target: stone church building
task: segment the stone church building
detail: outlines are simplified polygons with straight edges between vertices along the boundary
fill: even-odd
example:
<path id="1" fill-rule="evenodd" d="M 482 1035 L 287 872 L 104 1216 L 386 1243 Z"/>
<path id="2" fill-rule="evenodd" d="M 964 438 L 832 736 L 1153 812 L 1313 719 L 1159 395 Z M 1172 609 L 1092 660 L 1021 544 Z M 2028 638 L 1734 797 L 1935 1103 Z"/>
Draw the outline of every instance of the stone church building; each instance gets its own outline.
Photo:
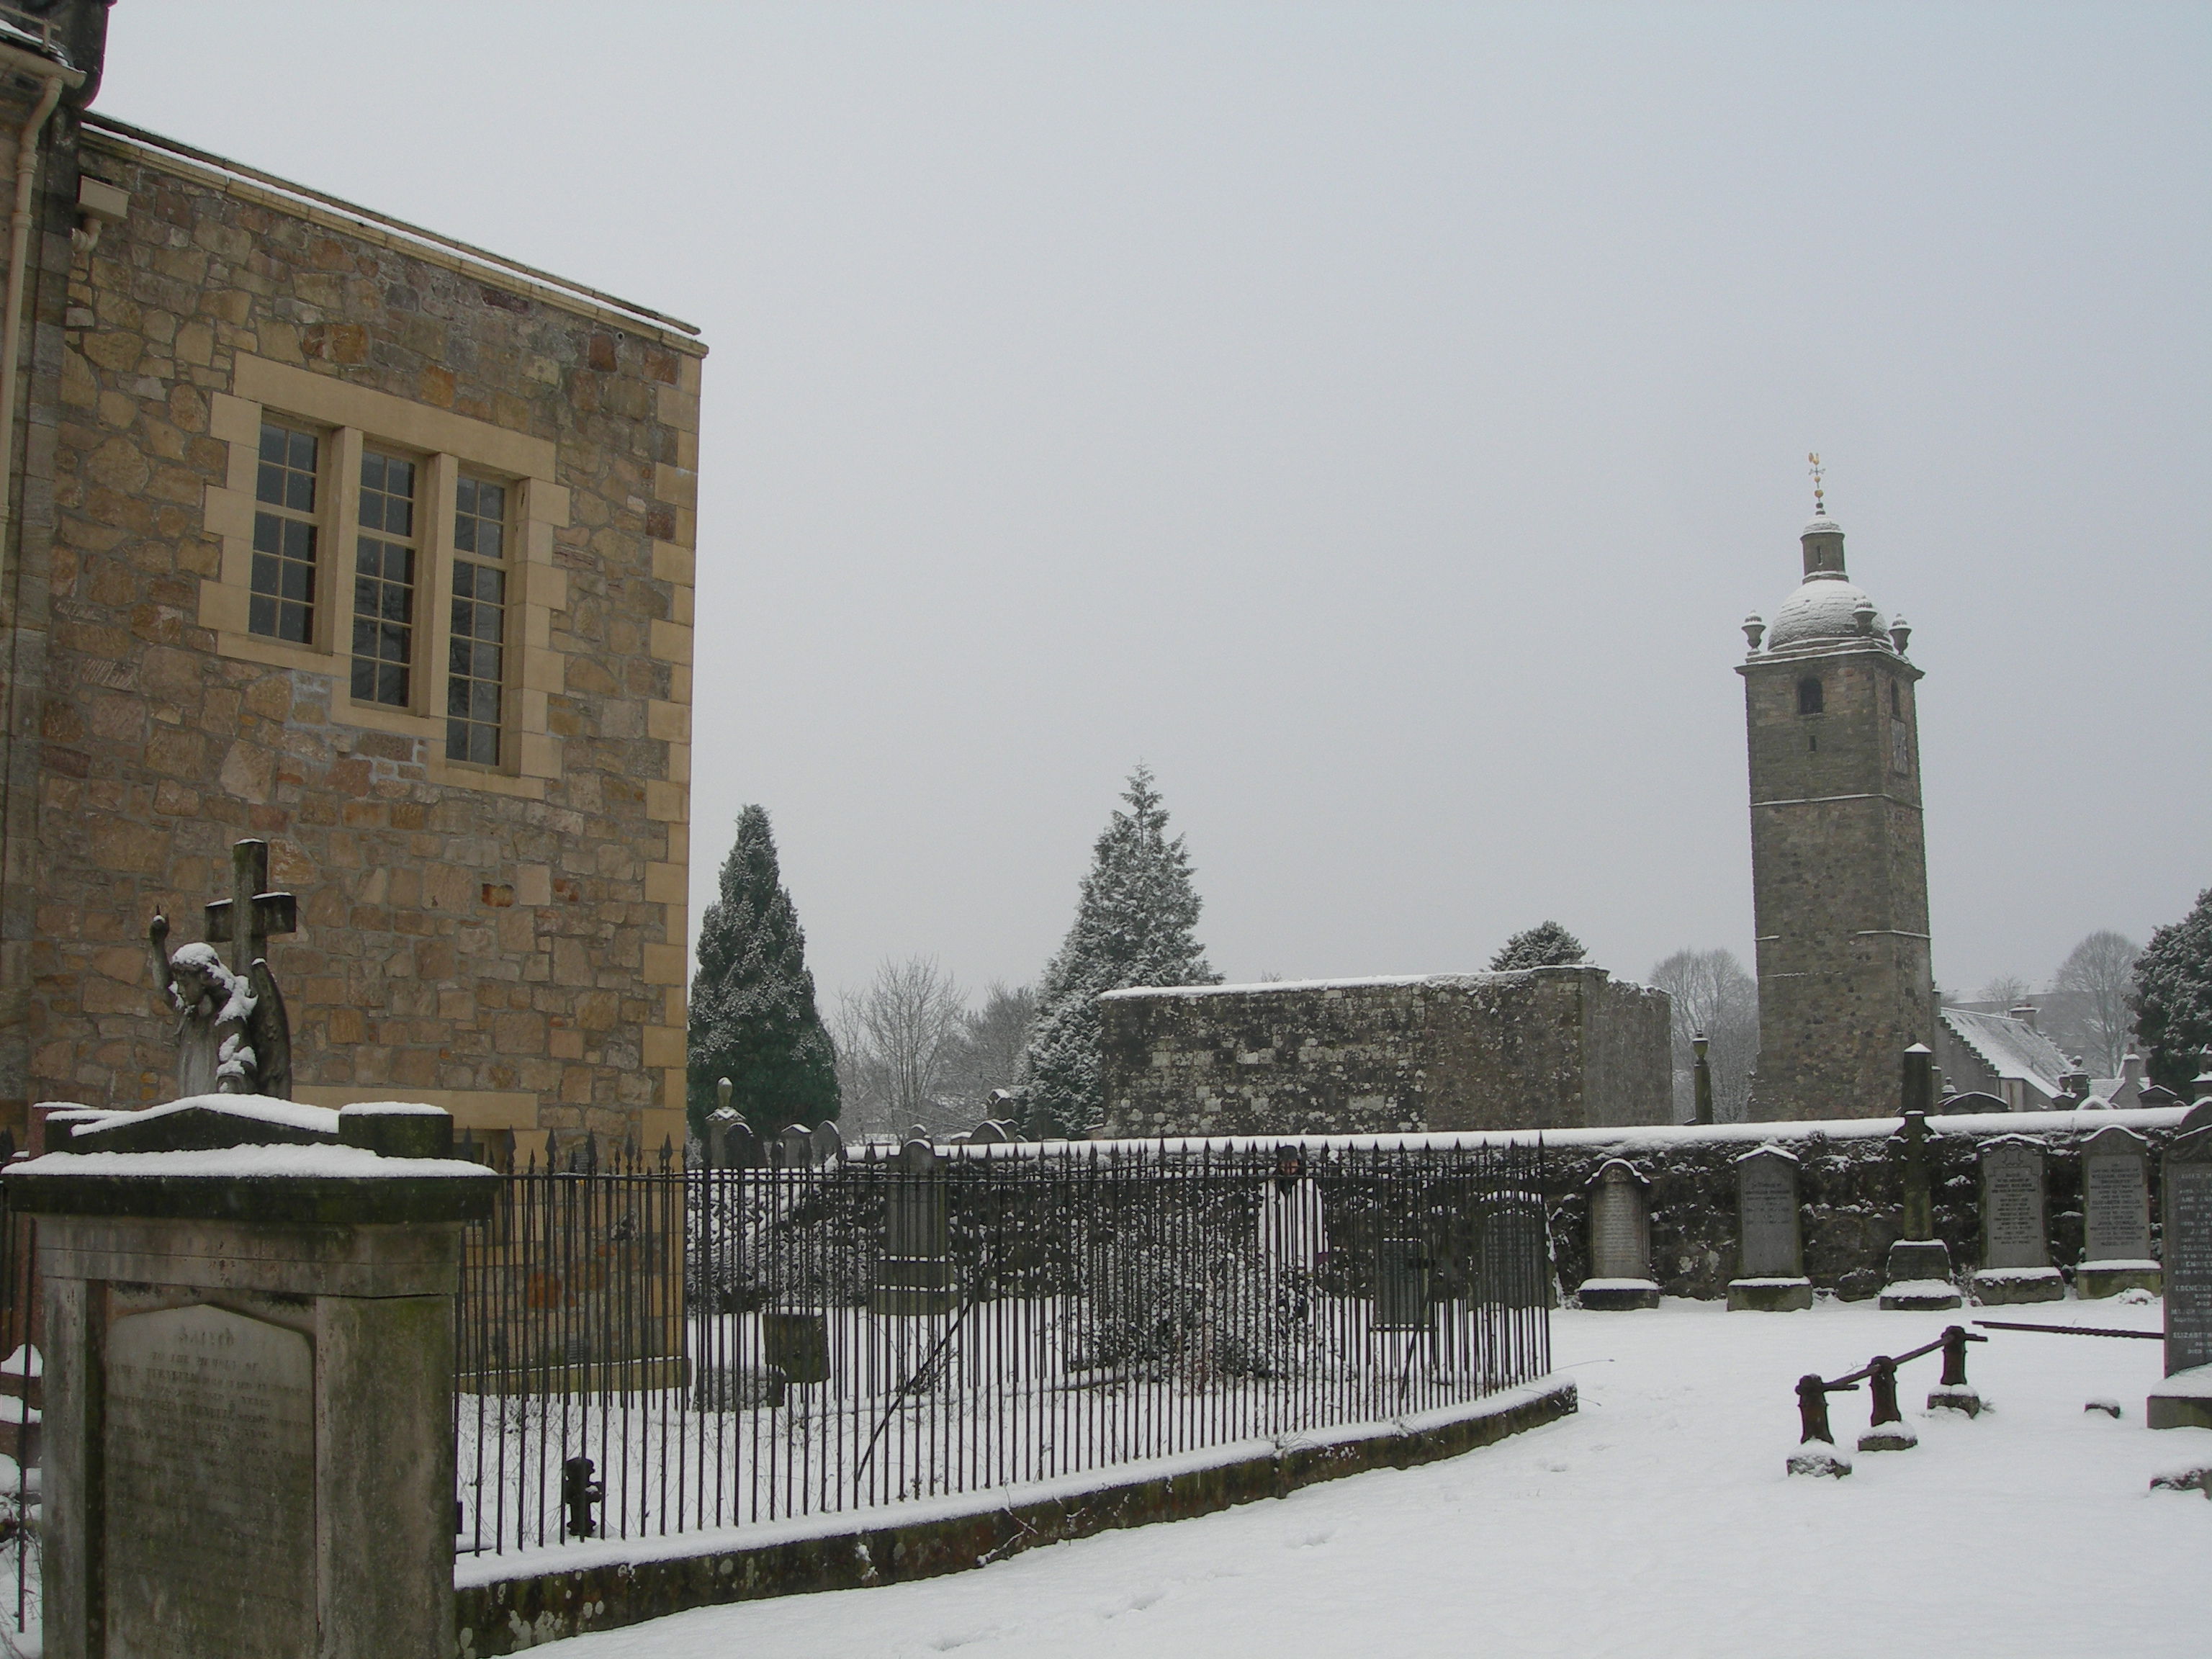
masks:
<path id="1" fill-rule="evenodd" d="M 1754 614 L 1743 623 L 1749 648 L 1743 664 L 1749 767 L 1760 1051 L 1747 1110 L 1753 1120 L 1885 1116 L 1899 1110 L 1903 1050 L 1934 1038 L 1934 1005 L 1917 723 L 1918 670 L 1905 656 L 1910 629 L 1902 616 L 1888 621 L 1846 574 L 1842 528 L 1821 515 L 1802 532 L 1802 582 L 1767 622 Z"/>
<path id="2" fill-rule="evenodd" d="M 0 7 L 0 174 L 15 181 L 0 407 L 5 489 L 0 619 L 6 630 L 0 872 L 0 1120 L 22 1134 L 28 1103 L 54 1098 L 130 1107 L 164 1097 L 174 1073 L 169 1025 L 152 992 L 146 926 L 165 911 L 180 943 L 203 937 L 202 906 L 228 891 L 229 846 L 248 836 L 270 843 L 272 884 L 298 896 L 298 927 L 269 952 L 290 1003 L 297 1097 L 322 1105 L 398 1096 L 448 1107 L 460 1127 L 683 1140 L 693 570 L 700 373 L 705 346 L 678 320 L 94 112 L 106 21 L 101 0 Z"/>

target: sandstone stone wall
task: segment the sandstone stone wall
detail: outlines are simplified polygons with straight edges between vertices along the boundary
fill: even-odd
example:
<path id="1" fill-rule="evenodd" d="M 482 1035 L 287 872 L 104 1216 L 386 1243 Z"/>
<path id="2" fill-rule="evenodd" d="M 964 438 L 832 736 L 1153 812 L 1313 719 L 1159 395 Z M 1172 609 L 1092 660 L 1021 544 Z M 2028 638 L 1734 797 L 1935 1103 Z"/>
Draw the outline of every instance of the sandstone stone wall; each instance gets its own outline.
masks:
<path id="1" fill-rule="evenodd" d="M 1603 969 L 1563 968 L 1500 974 L 1112 993 L 1102 1001 L 1106 1133 L 1115 1135 L 1365 1133 L 1667 1121 L 1671 1114 L 1668 998 L 1657 990 L 1612 981 Z"/>
<path id="2" fill-rule="evenodd" d="M 66 131 L 46 164 L 23 534 L 13 555 L 11 720 L 0 1103 L 54 1097 L 131 1105 L 163 1097 L 173 1066 L 143 943 L 148 917 L 165 909 L 180 942 L 202 936 L 201 905 L 227 891 L 228 845 L 244 836 L 270 842 L 273 883 L 299 895 L 301 929 L 270 952 L 290 998 L 299 1096 L 325 1103 L 397 1094 L 450 1106 L 461 1123 L 682 1139 L 692 586 L 701 345 L 681 334 L 117 137 Z M 422 459 L 427 537 L 462 469 L 507 481 L 513 495 L 506 763 L 485 771 L 444 758 L 441 590 L 425 543 L 416 706 L 406 711 L 353 702 L 343 626 L 319 652 L 252 635 L 245 623 L 256 439 L 264 409 L 331 432 L 333 488 L 364 441 Z M 128 191 L 131 213 L 85 249 L 70 238 L 77 168 Z M 350 612 L 350 538 L 336 518 L 324 544 L 340 624 Z"/>

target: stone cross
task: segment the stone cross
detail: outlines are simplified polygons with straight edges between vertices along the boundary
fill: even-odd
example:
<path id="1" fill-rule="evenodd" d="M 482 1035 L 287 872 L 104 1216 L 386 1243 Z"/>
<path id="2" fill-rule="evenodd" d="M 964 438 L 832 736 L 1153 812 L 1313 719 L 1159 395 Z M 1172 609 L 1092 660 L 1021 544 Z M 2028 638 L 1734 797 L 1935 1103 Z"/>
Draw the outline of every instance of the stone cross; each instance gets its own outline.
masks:
<path id="1" fill-rule="evenodd" d="M 235 842 L 232 850 L 232 898 L 211 902 L 205 906 L 205 938 L 210 944 L 229 944 L 231 971 L 243 978 L 248 975 L 253 961 L 265 956 L 267 938 L 293 933 L 297 928 L 297 903 L 293 893 L 268 891 L 268 843 L 255 839 Z M 243 927 L 234 927 L 233 917 L 245 917 Z"/>

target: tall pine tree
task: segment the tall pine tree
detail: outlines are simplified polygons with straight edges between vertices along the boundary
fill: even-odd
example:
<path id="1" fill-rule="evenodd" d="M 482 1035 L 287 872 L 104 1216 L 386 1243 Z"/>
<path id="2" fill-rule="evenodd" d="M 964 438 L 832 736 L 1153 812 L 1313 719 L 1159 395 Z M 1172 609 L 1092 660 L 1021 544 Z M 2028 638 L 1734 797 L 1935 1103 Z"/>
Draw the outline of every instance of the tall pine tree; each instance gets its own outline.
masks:
<path id="1" fill-rule="evenodd" d="M 2132 1001 L 2137 1032 L 2147 1050 L 2147 1071 L 2151 1079 L 2191 1101 L 2197 1093 L 2193 1085 L 2212 1046 L 2212 888 L 2200 893 L 2195 908 L 2183 921 L 2154 930 L 2135 966 L 2136 988 Z"/>
<path id="2" fill-rule="evenodd" d="M 804 963 L 805 939 L 787 891 L 783 888 L 768 813 L 757 804 L 742 809 L 733 846 L 720 871 L 719 896 L 702 915 L 689 1017 L 689 1111 L 696 1128 L 715 1107 L 719 1079 L 732 1079 L 732 1101 L 758 1133 L 773 1134 L 794 1121 L 814 1124 L 837 1116 L 840 1103 L 833 1045 L 818 1014 L 812 976 Z"/>
<path id="3" fill-rule="evenodd" d="M 1027 1057 L 1030 1126 L 1035 1134 L 1076 1134 L 1101 1115 L 1100 1018 L 1095 999 L 1109 989 L 1219 983 L 1193 932 L 1201 907 L 1182 837 L 1166 837 L 1167 816 L 1147 767 L 1138 765 L 1123 795 L 1128 811 L 1115 811 L 1095 845 L 1092 867 L 1082 882 L 1077 918 L 1060 950 L 1044 971 Z"/>

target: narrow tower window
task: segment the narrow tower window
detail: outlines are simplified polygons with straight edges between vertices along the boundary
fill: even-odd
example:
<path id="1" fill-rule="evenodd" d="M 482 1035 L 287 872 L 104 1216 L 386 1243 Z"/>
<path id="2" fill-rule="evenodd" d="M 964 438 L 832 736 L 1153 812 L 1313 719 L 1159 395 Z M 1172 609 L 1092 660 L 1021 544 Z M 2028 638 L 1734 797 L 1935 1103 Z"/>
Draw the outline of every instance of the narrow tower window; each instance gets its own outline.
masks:
<path id="1" fill-rule="evenodd" d="M 1822 681 L 1816 677 L 1808 677 L 1798 681 L 1797 690 L 1798 713 L 1802 715 L 1817 714 L 1824 712 L 1824 694 Z"/>

